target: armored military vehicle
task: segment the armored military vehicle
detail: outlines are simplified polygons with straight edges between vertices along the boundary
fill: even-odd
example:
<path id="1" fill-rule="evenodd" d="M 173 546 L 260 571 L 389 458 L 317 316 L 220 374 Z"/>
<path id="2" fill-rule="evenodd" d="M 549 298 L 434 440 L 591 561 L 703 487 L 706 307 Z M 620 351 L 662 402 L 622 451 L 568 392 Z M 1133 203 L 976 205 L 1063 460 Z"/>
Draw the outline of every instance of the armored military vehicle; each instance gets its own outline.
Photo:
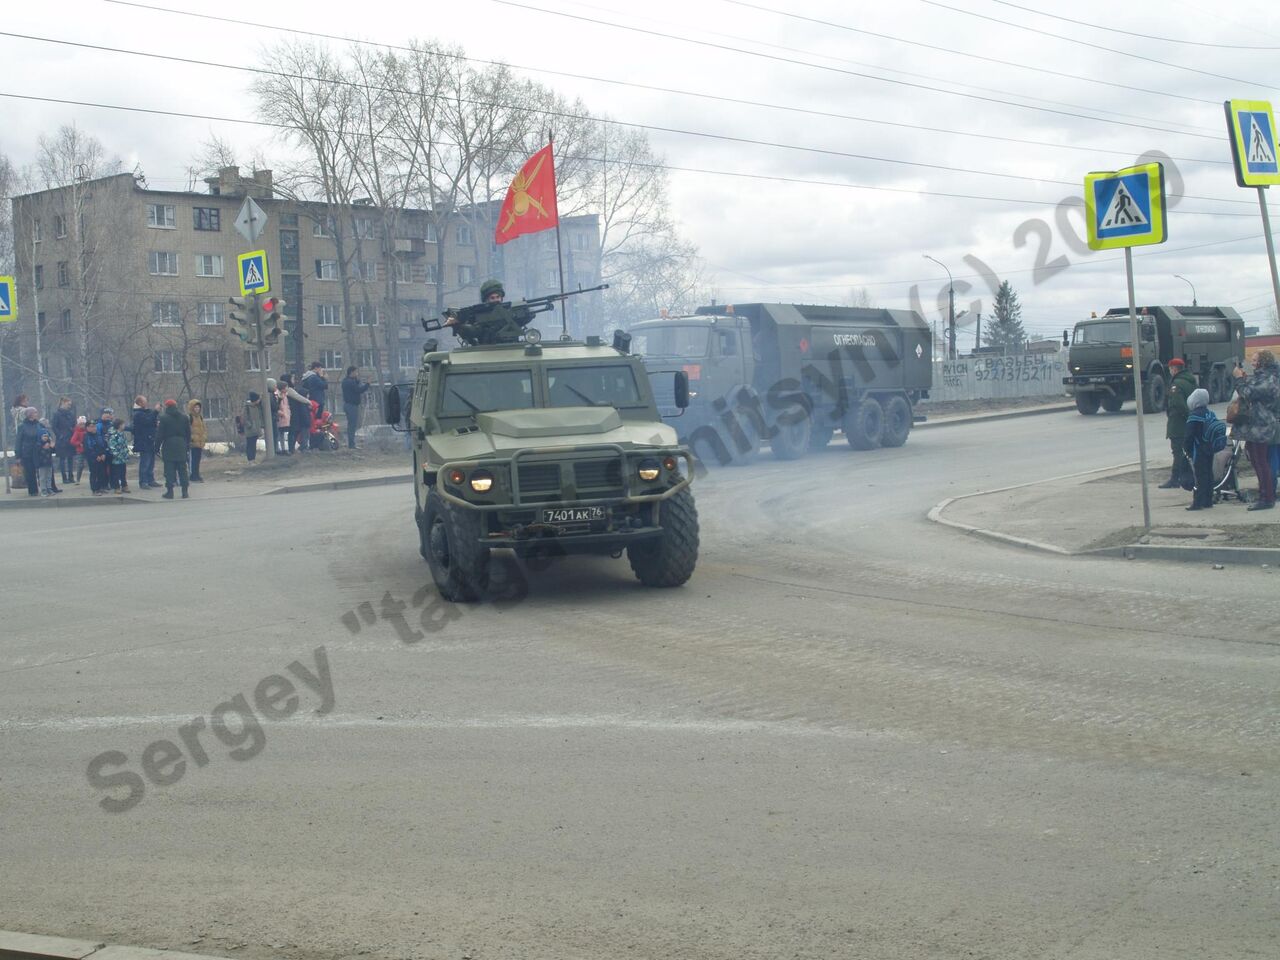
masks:
<path id="1" fill-rule="evenodd" d="M 1230 398 L 1232 367 L 1245 356 L 1244 323 L 1238 312 L 1228 307 L 1150 306 L 1139 308 L 1140 353 L 1138 360 L 1144 387 L 1143 405 L 1146 413 L 1165 410 L 1169 379 L 1168 362 L 1180 356 L 1214 403 Z M 1118 412 L 1126 401 L 1135 399 L 1134 361 L 1128 308 L 1124 306 L 1076 324 L 1070 339 L 1068 374 L 1062 381 L 1082 415 L 1094 415 L 1100 407 L 1108 412 Z"/>
<path id="2" fill-rule="evenodd" d="M 924 319 L 912 311 L 771 303 L 700 307 L 694 315 L 645 321 L 632 327 L 636 350 L 646 358 L 663 413 L 702 460 L 722 464 L 751 462 L 765 439 L 778 459 L 791 460 L 826 446 L 838 428 L 852 447 L 860 450 L 904 445 L 915 420 L 914 405 L 928 394 L 932 378 L 931 335 Z M 690 405 L 683 412 L 674 405 L 668 384 L 672 370 L 685 371 L 690 381 Z"/>
<path id="3" fill-rule="evenodd" d="M 518 341 L 456 346 L 450 353 L 429 341 L 405 412 L 395 387 L 387 393 L 388 421 L 401 425 L 404 411 L 412 441 L 417 524 L 421 551 L 441 596 L 452 601 L 475 601 L 488 590 L 490 551 L 507 548 L 520 556 L 592 553 L 620 557 L 625 550 L 636 578 L 648 586 L 673 587 L 685 583 L 694 571 L 699 543 L 698 517 L 690 486 L 694 461 L 671 427 L 661 422 L 642 360 L 628 353 L 625 334 L 604 345 L 597 336 L 580 341 L 541 342 L 532 328 Z M 687 403 L 688 381 L 682 372 L 671 377 L 675 404 Z"/>

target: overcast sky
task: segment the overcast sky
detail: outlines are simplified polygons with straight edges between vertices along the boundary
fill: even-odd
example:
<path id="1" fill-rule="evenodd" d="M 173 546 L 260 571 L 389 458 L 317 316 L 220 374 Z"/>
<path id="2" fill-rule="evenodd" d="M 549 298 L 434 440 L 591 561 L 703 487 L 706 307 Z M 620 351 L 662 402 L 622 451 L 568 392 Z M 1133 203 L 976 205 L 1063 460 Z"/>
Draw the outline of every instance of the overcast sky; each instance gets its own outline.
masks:
<path id="1" fill-rule="evenodd" d="M 376 0 L 341 5 L 291 0 L 153 0 L 153 9 L 101 0 L 55 0 L 44 4 L 5 3 L 0 92 L 229 118 L 254 116 L 248 73 L 67 46 L 66 41 L 229 63 L 262 63 L 261 49 L 293 28 L 397 44 L 418 36 L 462 45 L 470 55 L 504 60 L 609 118 L 654 126 L 650 139 L 670 166 L 672 211 L 706 260 L 720 301 L 772 300 L 837 303 L 864 286 L 878 306 L 910 307 L 913 284 L 929 320 L 945 305 L 947 275 L 923 255 L 939 258 L 956 278 L 958 310 L 977 298 L 990 311 L 987 267 L 1018 290 L 1029 332 L 1055 334 L 1089 313 L 1126 302 L 1122 253 L 1083 251 L 1083 215 L 1057 210 L 1058 201 L 1080 197 L 1085 172 L 1126 166 L 1148 150 L 1167 153 L 1170 191 L 1188 194 L 1170 209 L 1168 243 L 1136 251 L 1138 302 L 1190 303 L 1190 279 L 1201 304 L 1235 305 L 1251 323 L 1262 322 L 1272 299 L 1256 191 L 1235 186 L 1221 103 L 1225 98 L 1277 100 L 1272 78 L 1280 51 L 1280 9 L 1253 0 L 1051 4 L 1048 0 L 901 0 L 897 2 L 658 0 L 404 2 Z M 187 164 L 211 131 L 268 160 L 285 149 L 258 126 L 5 98 L 0 149 L 19 165 L 32 161 L 37 135 L 74 121 L 143 173 L 153 188 L 185 189 Z M 164 12 L 156 7 L 251 20 L 273 26 L 261 29 Z M 1037 258 L 1059 268 L 1037 279 Z"/>

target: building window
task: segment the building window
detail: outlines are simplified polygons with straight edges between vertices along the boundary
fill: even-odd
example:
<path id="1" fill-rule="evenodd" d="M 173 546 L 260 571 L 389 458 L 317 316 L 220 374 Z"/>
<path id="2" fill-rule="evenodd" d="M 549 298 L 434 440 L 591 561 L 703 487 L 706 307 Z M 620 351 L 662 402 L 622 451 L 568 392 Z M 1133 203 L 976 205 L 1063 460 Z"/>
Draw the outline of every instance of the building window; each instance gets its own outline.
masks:
<path id="1" fill-rule="evenodd" d="M 356 217 L 353 221 L 354 226 L 355 236 L 360 239 L 373 239 L 374 235 L 374 224 L 371 218 Z"/>
<path id="2" fill-rule="evenodd" d="M 70 309 L 65 309 L 61 312 L 60 321 L 60 326 L 61 332 L 66 333 L 71 332 L 72 326 L 72 313 Z"/>
<path id="3" fill-rule="evenodd" d="M 379 312 L 376 305 L 361 303 L 354 306 L 354 321 L 356 326 L 377 326 Z"/>
<path id="4" fill-rule="evenodd" d="M 32 221 L 32 237 L 33 243 L 38 243 L 42 242 L 42 226 L 40 218 L 34 218 Z"/>
<path id="5" fill-rule="evenodd" d="M 160 326 L 180 326 L 182 321 L 178 302 L 167 301 L 165 302 L 153 302 L 152 307 L 153 325 Z"/>
<path id="6" fill-rule="evenodd" d="M 356 262 L 360 278 L 365 282 L 370 283 L 377 281 L 377 263 L 373 260 L 361 260 Z"/>
<path id="7" fill-rule="evenodd" d="M 339 279 L 338 270 L 338 264 L 337 260 L 315 260 L 315 272 L 317 279 L 328 281 L 335 281 Z"/>
<path id="8" fill-rule="evenodd" d="M 589 250 L 591 245 L 589 234 L 581 232 L 576 232 L 571 234 L 571 248 L 575 251 L 584 252 Z"/>
<path id="9" fill-rule="evenodd" d="M 475 268 L 470 265 L 458 265 L 458 281 L 460 286 L 468 286 L 474 282 L 475 274 Z"/>
<path id="10" fill-rule="evenodd" d="M 223 325 L 225 318 L 225 305 L 220 302 L 201 302 L 197 304 L 197 325 Z"/>
<path id="11" fill-rule="evenodd" d="M 195 258 L 196 264 L 196 277 L 210 277 L 219 278 L 223 277 L 223 257 L 219 255 L 197 254 Z"/>
<path id="12" fill-rule="evenodd" d="M 432 222 L 426 222 L 424 226 L 424 238 L 426 242 L 434 243 L 437 242 L 437 236 L 436 225 Z"/>
<path id="13" fill-rule="evenodd" d="M 279 215 L 280 226 L 294 228 L 298 227 L 298 214 L 287 214 L 283 213 Z"/>
<path id="14" fill-rule="evenodd" d="M 68 264 L 65 260 L 57 263 L 57 283 L 59 287 L 66 287 L 69 285 Z"/>
<path id="15" fill-rule="evenodd" d="M 357 367 L 372 368 L 376 366 L 374 350 L 367 348 L 355 350 L 354 359 L 354 363 Z"/>
<path id="16" fill-rule="evenodd" d="M 413 369 L 417 367 L 417 353 L 414 347 L 400 347 L 398 351 L 399 357 L 399 366 L 402 370 Z"/>
<path id="17" fill-rule="evenodd" d="M 177 252 L 153 251 L 149 253 L 149 273 L 153 275 L 174 276 L 179 275 L 178 264 L 178 256 Z"/>
<path id="18" fill-rule="evenodd" d="M 54 215 L 55 237 L 60 239 L 67 237 L 66 218 L 62 215 Z"/>
<path id="19" fill-rule="evenodd" d="M 317 219 L 313 222 L 313 237 L 322 238 L 326 238 L 333 237 L 335 233 L 335 224 L 333 218 L 329 216 L 325 216 Z"/>
<path id="20" fill-rule="evenodd" d="M 34 285 L 37 290 L 42 290 L 44 287 L 44 282 L 43 265 L 35 265 L 34 270 Z"/>
<path id="21" fill-rule="evenodd" d="M 423 265 L 424 269 L 425 278 L 424 282 L 430 284 L 438 284 L 438 263 L 428 263 Z"/>
<path id="22" fill-rule="evenodd" d="M 200 350 L 198 357 L 198 368 L 200 373 L 226 373 L 226 350 Z"/>
<path id="23" fill-rule="evenodd" d="M 473 237 L 470 225 L 463 223 L 458 223 L 455 228 L 455 241 L 457 245 L 464 246 L 469 246 L 473 244 Z"/>
<path id="24" fill-rule="evenodd" d="M 154 372 L 159 373 L 172 373 L 180 371 L 177 361 L 177 354 L 171 350 L 156 351 L 154 358 Z"/>
<path id="25" fill-rule="evenodd" d="M 43 334 L 46 324 L 46 314 L 43 310 L 37 313 L 37 322 L 38 328 Z"/>
<path id="26" fill-rule="evenodd" d="M 545 271 L 544 284 L 548 289 L 558 289 L 559 279 L 558 271 L 553 269 Z"/>
<path id="27" fill-rule="evenodd" d="M 263 368 L 259 363 L 259 351 L 256 349 L 248 349 L 244 351 L 245 359 L 245 369 L 249 372 L 261 372 Z M 270 370 L 270 359 L 269 350 L 262 351 L 266 361 L 266 369 Z"/>
<path id="28" fill-rule="evenodd" d="M 408 261 L 394 260 L 394 274 L 396 283 L 411 283 L 413 279 L 412 276 L 412 264 Z"/>
<path id="29" fill-rule="evenodd" d="M 317 304 L 317 326 L 341 326 L 339 304 L 325 303 Z"/>
<path id="30" fill-rule="evenodd" d="M 290 272 L 296 272 L 300 270 L 300 242 L 298 230 L 283 230 L 279 231 L 281 256 L 281 266 L 283 271 Z"/>
<path id="31" fill-rule="evenodd" d="M 196 231 L 203 231 L 216 232 L 220 231 L 220 209 L 216 207 L 194 207 L 193 212 L 193 226 Z"/>
<path id="32" fill-rule="evenodd" d="M 333 350 L 326 349 L 319 351 L 319 359 L 325 369 L 330 370 L 338 370 L 342 368 L 342 357 L 341 353 Z"/>
<path id="33" fill-rule="evenodd" d="M 175 209 L 174 205 L 160 204 L 147 204 L 147 225 L 152 228 L 175 229 L 176 225 Z"/>
<path id="34" fill-rule="evenodd" d="M 202 404 L 204 416 L 208 419 L 219 420 L 228 418 L 228 402 L 226 397 L 210 397 Z"/>

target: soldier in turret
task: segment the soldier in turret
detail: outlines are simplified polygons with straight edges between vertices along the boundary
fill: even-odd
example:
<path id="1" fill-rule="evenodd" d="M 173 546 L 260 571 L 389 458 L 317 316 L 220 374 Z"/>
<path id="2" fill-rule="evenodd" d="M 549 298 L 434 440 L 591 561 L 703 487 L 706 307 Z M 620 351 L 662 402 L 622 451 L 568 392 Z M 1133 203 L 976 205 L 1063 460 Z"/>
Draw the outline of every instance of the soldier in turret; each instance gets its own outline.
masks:
<path id="1" fill-rule="evenodd" d="M 527 307 L 515 307 L 505 302 L 505 291 L 501 282 L 491 278 L 481 286 L 481 304 L 458 311 L 447 310 L 445 314 L 445 326 L 452 328 L 457 336 L 468 344 L 492 344 L 518 341 L 522 335 L 523 328 L 533 316 Z"/>

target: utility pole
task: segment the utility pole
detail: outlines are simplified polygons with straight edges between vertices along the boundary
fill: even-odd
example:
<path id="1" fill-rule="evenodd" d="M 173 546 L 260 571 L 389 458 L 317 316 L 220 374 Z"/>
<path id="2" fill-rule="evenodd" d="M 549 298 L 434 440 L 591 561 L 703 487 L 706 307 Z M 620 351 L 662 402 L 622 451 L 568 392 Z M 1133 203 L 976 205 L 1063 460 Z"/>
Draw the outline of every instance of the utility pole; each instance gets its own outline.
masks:
<path id="1" fill-rule="evenodd" d="M 241 287 L 249 315 L 248 319 L 253 325 L 251 333 L 252 341 L 256 346 L 260 379 L 259 401 L 263 414 L 265 459 L 270 462 L 275 456 L 267 381 L 269 375 L 260 294 L 270 289 L 266 284 L 254 288 L 251 292 L 245 290 L 246 284 L 242 273 Z M 247 195 L 235 223 L 236 230 L 249 241 L 250 246 L 255 244 L 265 227 L 267 216 L 251 197 Z M 265 249 L 261 258 L 262 280 L 269 279 Z M 237 273 L 243 272 L 245 268 L 241 266 Z M 247 255 L 257 251 L 245 251 Z"/>
<path id="2" fill-rule="evenodd" d="M 956 360 L 956 327 L 954 283 L 951 273 L 944 263 L 925 253 L 924 258 L 936 263 L 946 271 L 948 278 L 949 307 L 948 318 L 948 335 L 949 359 Z"/>
<path id="3" fill-rule="evenodd" d="M 1174 275 L 1174 278 L 1182 280 L 1187 283 L 1191 288 L 1193 296 L 1192 303 L 1192 307 L 1198 306 L 1194 284 L 1189 280 L 1183 276 L 1179 275 Z"/>

